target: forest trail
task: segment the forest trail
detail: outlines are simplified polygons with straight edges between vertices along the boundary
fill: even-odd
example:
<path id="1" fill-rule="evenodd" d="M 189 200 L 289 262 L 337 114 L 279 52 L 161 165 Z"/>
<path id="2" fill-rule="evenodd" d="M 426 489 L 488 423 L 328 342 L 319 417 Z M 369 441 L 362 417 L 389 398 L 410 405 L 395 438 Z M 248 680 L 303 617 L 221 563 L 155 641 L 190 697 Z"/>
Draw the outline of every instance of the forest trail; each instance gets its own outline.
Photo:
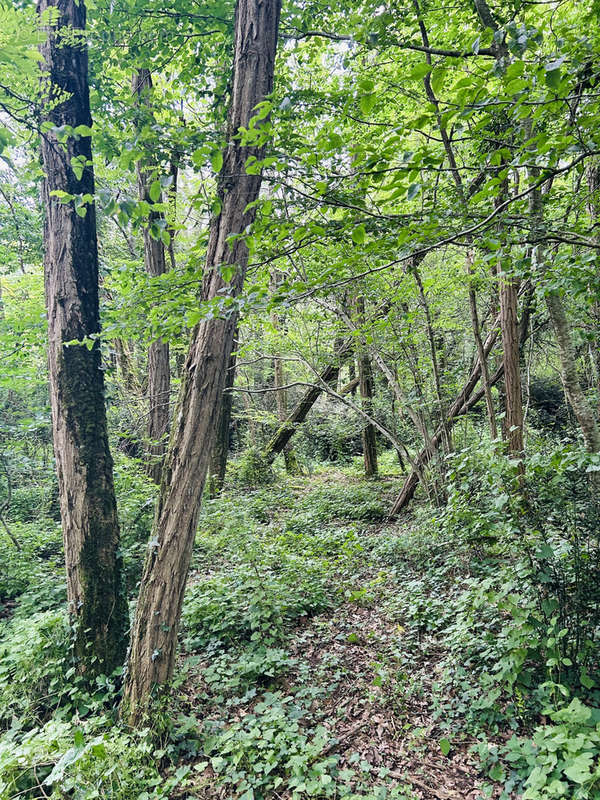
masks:
<path id="1" fill-rule="evenodd" d="M 310 756 L 316 761 L 334 766 L 337 775 L 346 776 L 349 789 L 375 791 L 382 786 L 412 800 L 475 800 L 483 797 L 481 772 L 477 759 L 469 750 L 476 740 L 467 737 L 450 745 L 432 701 L 432 685 L 437 676 L 443 643 L 425 618 L 405 620 L 401 607 L 410 603 L 411 584 L 401 580 L 410 559 L 400 542 L 411 534 L 407 524 L 382 525 L 381 520 L 398 481 L 396 475 L 368 483 L 332 469 L 326 473 L 291 481 L 284 504 L 277 504 L 278 489 L 267 488 L 251 494 L 238 505 L 238 517 L 249 513 L 261 519 L 243 546 L 253 553 L 255 575 L 285 575 L 286 558 L 294 547 L 307 572 L 314 570 L 314 538 L 319 542 L 331 608 L 314 615 L 300 612 L 277 642 L 285 646 L 285 664 L 262 677 L 246 697 L 235 699 L 226 687 L 244 648 L 256 649 L 257 643 L 233 641 L 229 668 L 215 681 L 210 658 L 192 655 L 193 667 L 183 688 L 189 713 L 212 705 L 209 715 L 222 730 L 235 729 L 234 737 L 259 722 L 265 712 L 265 694 L 284 707 L 296 707 L 301 729 L 309 735 L 322 728 L 322 746 Z M 231 797 L 231 783 L 222 783 L 221 765 L 202 760 L 191 797 L 223 799 Z M 257 549 L 290 533 L 289 527 L 305 530 L 307 509 L 318 509 L 312 538 L 303 549 L 301 538 L 288 543 L 280 564 L 274 565 L 267 554 Z M 215 571 L 204 574 L 200 569 L 191 575 L 191 594 L 215 583 Z M 237 568 L 238 551 L 225 556 L 219 568 L 221 576 Z M 264 795 L 274 798 L 292 798 L 292 791 L 284 782 Z M 246 595 L 245 611 L 268 600 L 268 595 Z M 256 628 L 267 649 L 275 644 L 267 625 Z M 270 495 L 274 512 L 260 515 Z M 368 555 L 354 572 L 354 555 Z M 345 553 L 340 559 L 339 536 L 345 536 Z M 231 537 L 231 523 L 226 518 L 223 534 Z M 337 554 L 337 570 L 329 560 Z M 238 740 L 244 748 L 244 734 Z"/>

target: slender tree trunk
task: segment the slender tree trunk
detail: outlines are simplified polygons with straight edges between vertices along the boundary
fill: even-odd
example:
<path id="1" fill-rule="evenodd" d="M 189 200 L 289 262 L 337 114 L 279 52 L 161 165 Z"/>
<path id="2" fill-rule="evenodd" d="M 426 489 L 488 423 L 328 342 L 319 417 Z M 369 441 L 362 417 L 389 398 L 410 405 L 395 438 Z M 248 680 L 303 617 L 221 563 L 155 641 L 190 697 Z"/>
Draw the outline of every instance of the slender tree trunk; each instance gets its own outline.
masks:
<path id="1" fill-rule="evenodd" d="M 48 329 L 48 353 L 54 448 L 59 488 L 67 580 L 68 603 L 75 630 L 75 650 L 82 671 L 89 675 L 108 673 L 123 663 L 126 645 L 127 608 L 122 591 L 119 556 L 119 531 L 113 480 L 113 466 L 108 442 L 100 348 L 96 337 L 99 332 L 98 263 L 95 208 L 93 202 L 86 204 L 84 217 L 77 213 L 74 202 L 62 202 L 52 193 L 56 191 L 92 198 L 95 191 L 90 136 L 67 137 L 66 143 L 59 143 L 53 130 L 43 133 L 41 143 L 44 177 L 42 192 L 45 213 L 44 236 L 45 250 L 44 263 Z M 85 3 L 74 0 L 39 0 L 38 13 L 56 7 L 59 17 L 41 48 L 43 59 L 44 120 L 59 126 L 92 126 L 89 102 L 87 49 L 84 34 L 86 19 Z M 67 343 L 93 338 L 93 346 Z"/>
<path id="2" fill-rule="evenodd" d="M 600 452 L 600 430 L 596 414 L 586 396 L 580 381 L 577 368 L 577 359 L 572 339 L 571 327 L 566 314 L 562 298 L 557 293 L 548 293 L 545 298 L 546 305 L 557 342 L 561 376 L 566 395 L 580 427 L 587 450 L 591 452 Z M 530 196 L 530 211 L 532 215 L 532 225 L 534 232 L 540 229 L 543 224 L 543 208 L 541 192 L 538 188 Z M 533 259 L 542 275 L 545 271 L 545 254 L 542 246 L 538 245 L 533 252 Z M 529 171 L 532 179 L 538 178 L 539 170 L 535 169 Z"/>
<path id="3" fill-rule="evenodd" d="M 325 389 L 320 385 L 316 385 L 308 388 L 303 396 L 290 413 L 285 421 L 263 450 L 263 457 L 270 462 L 280 453 L 303 421 L 314 404 Z M 338 340 L 335 347 L 337 359 L 325 367 L 319 376 L 319 384 L 330 384 L 337 381 L 340 369 L 345 361 L 354 357 L 355 342 L 354 337 Z M 375 309 L 371 319 L 377 319 L 388 313 L 392 303 L 386 299 L 382 304 Z M 353 392 L 358 385 L 357 379 L 352 377 L 348 385 L 348 392 Z"/>
<path id="4" fill-rule="evenodd" d="M 547 294 L 546 299 L 546 304 L 557 341 L 563 383 L 567 397 L 579 424 L 582 432 L 586 448 L 591 452 L 600 452 L 600 432 L 596 415 L 583 390 L 577 371 L 577 360 L 572 341 L 571 331 L 562 300 L 557 294 Z"/>
<path id="5" fill-rule="evenodd" d="M 520 343 L 518 313 L 518 282 L 516 278 L 506 275 L 499 258 L 498 265 L 500 324 L 503 352 L 505 413 L 503 431 L 509 454 L 521 456 L 524 450 L 523 433 L 523 407 L 520 364 Z M 496 207 L 502 204 L 508 193 L 508 182 L 504 181 L 495 203 Z"/>
<path id="6" fill-rule="evenodd" d="M 411 471 L 407 477 L 400 493 L 389 512 L 388 519 L 394 519 L 413 497 L 418 486 L 424 469 L 443 441 L 444 431 L 441 425 L 432 436 L 428 447 L 423 448 L 415 460 Z M 479 373 L 478 364 L 455 401 L 450 407 L 447 417 L 447 426 L 452 427 L 458 419 L 472 409 L 484 396 L 484 388 L 473 394 L 477 382 L 474 378 Z M 490 386 L 494 386 L 503 375 L 504 367 L 502 363 L 489 380 Z"/>
<path id="7" fill-rule="evenodd" d="M 309 387 L 303 396 L 290 413 L 273 437 L 267 444 L 263 452 L 265 460 L 272 462 L 278 454 L 282 452 L 294 434 L 298 427 L 304 420 L 312 407 L 324 390 L 323 386 L 318 385 Z M 341 360 L 327 366 L 319 375 L 319 384 L 330 384 L 337 379 L 341 366 Z M 338 352 L 338 357 L 341 359 L 350 352 L 351 344 L 348 339 L 346 351 Z"/>
<path id="8" fill-rule="evenodd" d="M 237 334 L 234 338 L 234 348 L 231 354 L 225 382 L 215 440 L 212 450 L 210 472 L 210 497 L 216 497 L 221 493 L 224 482 L 229 452 L 230 429 L 233 404 L 233 394 L 231 390 L 235 382 L 236 359 L 235 342 Z"/>
<path id="9" fill-rule="evenodd" d="M 413 497 L 422 475 L 423 471 L 443 441 L 444 433 L 444 426 L 440 425 L 418 455 L 398 497 L 395 501 L 389 514 L 390 519 L 394 518 L 410 501 Z M 457 396 L 447 411 L 446 426 L 451 427 L 467 406 L 475 388 L 481 376 L 481 365 L 478 361 L 473 368 L 461 391 Z M 483 345 L 483 349 L 486 359 L 499 336 L 497 329 L 492 329 Z M 494 377 L 490 379 L 490 386 L 501 377 L 503 370 L 499 370 Z"/>
<path id="10" fill-rule="evenodd" d="M 220 404 L 238 320 L 237 310 L 225 318 L 202 320 L 193 331 L 162 480 L 152 537 L 147 554 L 132 633 L 123 709 L 131 722 L 138 723 L 143 716 L 153 691 L 168 684 L 173 673 L 181 608 L 197 525 L 199 509 L 220 409 Z M 231 235 L 245 231 L 254 221 L 261 180 L 261 174 L 246 174 L 246 160 L 252 156 L 260 160 L 263 156 L 263 146 L 245 146 L 237 135 L 241 127 L 247 128 L 256 108 L 272 92 L 280 7 L 280 0 L 238 0 L 235 13 L 234 56 L 227 138 L 218 188 L 221 212 L 212 220 L 207 251 L 203 297 L 211 299 L 226 290 L 234 297 L 242 291 L 248 260 L 248 249 L 243 236 L 230 240 Z M 221 268 L 224 264 L 235 267 L 230 282 L 224 280 Z"/>
<path id="11" fill-rule="evenodd" d="M 372 415 L 372 411 L 374 391 L 374 386 L 373 373 L 371 363 L 368 353 L 363 352 L 359 360 L 360 396 L 361 394 L 362 408 L 367 414 Z M 375 427 L 369 422 L 363 427 L 362 434 L 362 440 L 365 474 L 366 477 L 373 477 L 377 475 L 378 471 L 377 455 L 376 434 Z"/>
<path id="12" fill-rule="evenodd" d="M 359 388 L 361 399 L 361 405 L 364 412 L 372 417 L 374 389 L 374 381 L 371 361 L 364 337 L 362 335 L 358 357 Z M 367 478 L 376 476 L 378 472 L 376 436 L 375 426 L 368 421 L 361 431 L 365 475 Z M 365 315 L 365 304 L 364 297 L 359 296 L 355 302 L 359 325 L 364 325 Z"/>
<path id="13" fill-rule="evenodd" d="M 422 449 L 416 459 L 399 495 L 395 501 L 389 514 L 389 519 L 395 518 L 399 513 L 411 500 L 419 483 L 423 471 L 442 441 L 443 429 L 440 425 L 430 440 L 429 446 Z M 478 359 L 461 391 L 450 406 L 447 412 L 447 425 L 452 427 L 458 418 L 469 412 L 485 395 L 485 389 L 474 392 L 481 375 L 481 364 Z M 492 329 L 483 344 L 483 350 L 484 358 L 488 357 L 498 337 L 499 315 L 495 321 Z M 523 316 L 519 326 L 519 343 L 522 348 L 527 340 L 529 325 L 529 309 L 524 309 Z M 498 384 L 504 373 L 504 365 L 502 363 L 489 378 L 490 387 Z M 529 299 L 529 286 L 525 296 Z"/>
<path id="14" fill-rule="evenodd" d="M 471 281 L 469 284 L 469 304 L 473 335 L 475 340 L 478 357 L 481 368 L 482 385 L 483 385 L 487 413 L 491 436 L 493 440 L 497 439 L 498 433 L 492 395 L 491 391 L 487 358 L 484 352 L 479 325 L 476 294 Z M 466 262 L 467 273 L 470 279 L 472 275 L 472 254 L 468 250 Z"/>
<path id="15" fill-rule="evenodd" d="M 348 378 L 349 382 L 353 381 L 356 377 L 356 367 L 355 362 L 353 357 L 349 362 L 348 367 Z M 351 393 L 353 396 L 356 392 L 355 388 Z"/>
<path id="16" fill-rule="evenodd" d="M 168 342 L 158 339 L 150 344 L 148 355 L 148 381 L 147 390 L 149 411 L 147 432 L 149 441 L 147 473 L 156 483 L 160 483 L 170 417 L 170 363 Z M 146 270 L 151 277 L 157 277 L 167 272 L 165 245 L 161 237 L 163 229 L 169 236 L 163 211 L 150 210 L 148 225 L 143 228 L 144 262 Z M 153 86 L 151 74 L 148 69 L 140 69 L 133 75 L 132 90 L 136 97 L 139 110 L 152 120 L 151 95 Z M 149 203 L 162 202 L 162 192 L 154 201 L 150 195 L 150 189 L 156 177 L 152 170 L 156 166 L 154 157 L 150 155 L 145 164 L 137 163 L 138 192 L 140 199 Z M 139 127 L 143 127 L 144 120 L 140 119 Z"/>
<path id="17" fill-rule="evenodd" d="M 283 388 L 285 384 L 284 367 L 283 360 L 276 354 L 273 359 L 273 372 L 275 393 L 276 397 L 277 416 L 280 424 L 284 422 L 287 418 L 288 414 L 287 391 Z M 299 468 L 297 459 L 290 441 L 288 441 L 283 449 L 285 467 L 288 474 L 298 474 Z M 277 313 L 274 310 L 271 314 L 271 323 L 275 331 L 279 334 L 281 331 L 282 321 Z M 275 292 L 280 282 L 280 277 L 276 270 L 271 276 L 271 290 Z"/>
<path id="18" fill-rule="evenodd" d="M 521 455 L 524 449 L 523 442 L 523 410 L 520 365 L 519 342 L 519 326 L 517 312 L 517 290 L 515 281 L 501 274 L 500 279 L 500 311 L 506 403 L 505 422 L 504 428 L 510 454 Z"/>
<path id="19" fill-rule="evenodd" d="M 596 243 L 600 243 L 600 232 L 599 228 L 600 222 L 600 163 L 596 159 L 588 168 L 587 173 L 588 191 L 589 189 L 588 211 L 592 225 L 593 233 L 593 239 Z M 591 354 L 597 399 L 597 413 L 600 418 L 600 347 L 597 343 L 600 335 L 600 298 L 596 297 L 592 305 L 592 321 L 596 343 Z"/>

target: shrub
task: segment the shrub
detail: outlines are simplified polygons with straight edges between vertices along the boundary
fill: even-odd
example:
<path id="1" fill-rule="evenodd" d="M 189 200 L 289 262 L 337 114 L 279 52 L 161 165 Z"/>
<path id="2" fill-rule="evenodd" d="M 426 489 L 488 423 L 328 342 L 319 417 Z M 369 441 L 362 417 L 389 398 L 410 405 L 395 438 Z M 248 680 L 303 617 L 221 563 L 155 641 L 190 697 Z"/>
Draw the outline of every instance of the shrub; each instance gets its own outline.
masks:
<path id="1" fill-rule="evenodd" d="M 593 708 L 585 705 L 575 697 L 569 704 L 557 709 L 546 709 L 545 713 L 549 716 L 552 723 L 538 726 L 530 738 L 512 737 L 503 748 L 490 747 L 485 742 L 479 746 L 480 755 L 487 771 L 494 779 L 505 783 L 504 797 L 512 796 L 515 790 L 523 800 L 553 800 L 558 797 L 573 800 L 594 800 L 598 797 L 600 782 L 600 708 Z"/>
<path id="2" fill-rule="evenodd" d="M 261 451 L 257 448 L 251 447 L 246 450 L 235 462 L 230 465 L 230 479 L 234 486 L 245 488 L 249 488 L 267 485 L 273 483 L 275 479 L 275 474 L 271 465 L 263 456 Z"/>
<path id="3" fill-rule="evenodd" d="M 3 550 L 2 558 L 0 562 L 0 602 L 16 598 L 31 587 L 38 588 L 52 580 L 56 582 L 62 579 L 55 577 L 62 561 L 62 540 L 60 527 L 52 522 L 45 520 L 34 523 L 11 523 L 11 531 L 19 543 L 20 551 L 10 541 L 4 540 L 5 532 L 0 530 L 0 546 Z"/>
<path id="4" fill-rule="evenodd" d="M 65 614 L 61 611 L 45 611 L 26 618 L 18 616 L 2 625 L 0 643 L 0 726 L 8 727 L 17 719 L 21 728 L 45 720 L 53 709 L 61 705 L 71 673 L 68 659 L 69 647 L 69 632 Z"/>
<path id="5" fill-rule="evenodd" d="M 13 731 L 0 740 L 0 797 L 44 797 L 61 798 L 70 797 L 76 800 L 91 800 L 96 797 L 105 800 L 167 800 L 189 771 L 189 767 L 181 767 L 172 774 L 166 776 L 159 771 L 160 755 L 147 730 L 132 734 L 117 726 L 108 731 L 103 729 L 100 721 L 78 724 L 52 719 L 40 729 L 36 728 L 22 736 Z"/>
<path id="6" fill-rule="evenodd" d="M 273 646 L 280 642 L 289 626 L 300 617 L 311 615 L 330 607 L 331 603 L 324 576 L 315 568 L 312 572 L 305 563 L 296 565 L 290 561 L 280 572 L 264 569 L 258 574 L 253 572 L 250 565 L 240 568 L 231 574 L 208 579 L 192 587 L 186 598 L 184 610 L 184 618 L 191 648 L 224 649 L 251 641 L 258 646 Z"/>

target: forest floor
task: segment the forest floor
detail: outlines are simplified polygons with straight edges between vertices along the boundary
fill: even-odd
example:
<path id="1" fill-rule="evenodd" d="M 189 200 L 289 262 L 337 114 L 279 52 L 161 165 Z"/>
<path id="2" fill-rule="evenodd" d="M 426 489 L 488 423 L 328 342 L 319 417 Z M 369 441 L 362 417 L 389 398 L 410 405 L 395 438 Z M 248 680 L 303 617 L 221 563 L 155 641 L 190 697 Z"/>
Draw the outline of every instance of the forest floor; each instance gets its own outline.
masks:
<path id="1" fill-rule="evenodd" d="M 540 717 L 528 713 L 522 689 L 512 690 L 514 666 L 528 629 L 520 627 L 519 592 L 498 569 L 493 538 L 466 535 L 459 515 L 459 536 L 444 522 L 444 510 L 415 505 L 411 514 L 390 525 L 385 517 L 403 479 L 391 458 L 383 461 L 382 476 L 366 482 L 359 461 L 348 466 L 322 465 L 315 474 L 291 477 L 278 472 L 261 488 L 243 488 L 242 465 L 232 464 L 231 488 L 203 505 L 182 616 L 181 651 L 173 695 L 158 707 L 144 730 L 129 730 L 118 718 L 120 677 L 103 678 L 92 688 L 76 677 L 70 658 L 59 523 L 50 518 L 14 524 L 24 546 L 4 564 L 5 599 L 0 629 L 0 800 L 22 798 L 62 797 L 137 800 L 468 800 L 517 797 L 530 770 L 519 749 Z M 134 465 L 120 464 L 117 473 L 122 519 L 125 575 L 133 601 L 148 537 L 155 490 Z M 516 598 L 516 616 L 506 610 L 509 597 Z"/>
<path id="2" fill-rule="evenodd" d="M 435 688 L 447 665 L 443 629 L 439 625 L 448 575 L 423 581 L 433 563 L 421 560 L 421 541 L 410 522 L 385 524 L 385 513 L 398 484 L 389 477 L 369 482 L 347 472 L 333 470 L 244 494 L 228 495 L 205 506 L 184 616 L 187 652 L 182 656 L 182 703 L 188 714 L 202 716 L 210 731 L 181 797 L 216 798 L 244 797 L 287 798 L 294 796 L 359 796 L 432 800 L 472 799 L 499 796 L 499 790 L 483 778 L 479 759 L 472 751 L 479 741 L 471 735 L 456 735 L 457 719 L 450 720 Z"/>

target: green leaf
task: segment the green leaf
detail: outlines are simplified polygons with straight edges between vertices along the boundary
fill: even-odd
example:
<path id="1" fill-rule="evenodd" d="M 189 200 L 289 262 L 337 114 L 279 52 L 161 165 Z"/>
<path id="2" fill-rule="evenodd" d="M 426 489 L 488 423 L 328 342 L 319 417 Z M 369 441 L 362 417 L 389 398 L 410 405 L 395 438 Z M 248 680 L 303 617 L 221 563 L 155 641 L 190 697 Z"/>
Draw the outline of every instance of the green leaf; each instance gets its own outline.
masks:
<path id="1" fill-rule="evenodd" d="M 589 676 L 585 670 L 582 670 L 580 674 L 580 682 L 585 688 L 590 689 L 595 686 L 595 681 Z"/>
<path id="2" fill-rule="evenodd" d="M 553 89 L 558 89 L 561 79 L 561 73 L 560 68 L 556 69 L 549 70 L 545 72 L 545 81 L 548 86 Z"/>
<path id="3" fill-rule="evenodd" d="M 352 240 L 355 244 L 359 245 L 364 243 L 366 237 L 365 226 L 362 224 L 355 227 L 352 232 L 351 236 Z"/>
<path id="4" fill-rule="evenodd" d="M 361 111 L 364 115 L 368 115 L 372 110 L 376 102 L 377 98 L 376 94 L 372 93 L 372 94 L 363 95 L 360 99 L 360 107 Z"/>
<path id="5" fill-rule="evenodd" d="M 217 150 L 212 153 L 211 158 L 211 164 L 212 168 L 215 173 L 219 173 L 221 171 L 223 164 L 223 154 L 221 150 Z"/>
<path id="6" fill-rule="evenodd" d="M 236 270 L 236 265 L 221 265 L 220 270 L 223 279 L 226 283 L 231 281 L 231 280 L 235 274 Z"/>
<path id="7" fill-rule="evenodd" d="M 151 200 L 155 203 L 159 201 L 161 194 L 161 185 L 159 180 L 152 181 L 149 191 L 149 196 Z"/>
<path id="8" fill-rule="evenodd" d="M 419 193 L 421 189 L 421 183 L 414 183 L 409 186 L 407 193 L 407 199 L 410 200 L 414 199 Z"/>
<path id="9" fill-rule="evenodd" d="M 590 770 L 593 760 L 593 754 L 590 752 L 585 752 L 580 754 L 573 760 L 571 764 L 564 769 L 564 774 L 572 781 L 579 784 L 583 784 L 590 780 L 592 776 Z"/>
<path id="10" fill-rule="evenodd" d="M 409 74 L 408 78 L 411 80 L 420 80 L 424 78 L 431 70 L 432 66 L 426 63 L 420 63 L 414 67 Z"/>
<path id="11" fill-rule="evenodd" d="M 448 739 L 446 738 L 442 738 L 439 743 L 441 752 L 444 756 L 448 756 L 449 753 L 451 749 L 451 745 Z"/>
<path id="12" fill-rule="evenodd" d="M 92 130 L 89 126 L 81 124 L 75 127 L 73 132 L 80 137 L 88 137 L 92 135 Z"/>

